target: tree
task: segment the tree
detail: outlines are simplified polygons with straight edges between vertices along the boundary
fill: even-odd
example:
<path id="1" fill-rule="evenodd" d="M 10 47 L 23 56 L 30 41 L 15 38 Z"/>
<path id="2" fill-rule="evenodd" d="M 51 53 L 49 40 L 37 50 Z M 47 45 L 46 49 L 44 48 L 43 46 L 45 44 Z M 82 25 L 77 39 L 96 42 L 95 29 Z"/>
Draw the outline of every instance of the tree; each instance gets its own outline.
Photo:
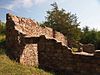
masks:
<path id="1" fill-rule="evenodd" d="M 0 21 L 0 34 L 5 34 L 6 29 L 5 24 L 5 23 Z"/>
<path id="2" fill-rule="evenodd" d="M 100 32 L 99 30 L 96 34 L 96 46 L 95 44 L 96 48 L 96 49 L 100 50 Z"/>
<path id="3" fill-rule="evenodd" d="M 2 28 L 2 24 L 0 19 L 0 34 L 1 32 Z"/>
<path id="4" fill-rule="evenodd" d="M 85 44 L 91 43 L 94 44 L 96 43 L 96 33 L 97 33 L 95 29 L 89 30 L 89 27 L 87 26 L 83 28 L 83 32 L 81 38 L 81 42 Z"/>
<path id="5" fill-rule="evenodd" d="M 84 33 L 89 32 L 89 28 L 90 27 L 87 26 L 83 27 L 83 29 Z"/>
<path id="6" fill-rule="evenodd" d="M 94 44 L 96 49 L 100 49 L 100 45 L 99 47 L 100 43 L 100 31 L 96 31 L 95 29 L 90 30 L 89 27 L 87 27 L 87 26 L 83 28 L 83 30 L 80 42 L 84 44 L 88 44 L 89 43 Z"/>
<path id="7" fill-rule="evenodd" d="M 53 28 L 53 29 L 62 33 L 69 39 L 74 40 L 79 40 L 80 38 L 80 28 L 78 28 L 78 27 L 80 23 L 77 22 L 77 16 L 74 14 L 68 13 L 70 12 L 66 13 L 67 12 L 63 9 L 60 10 L 58 7 L 57 3 L 56 2 L 50 5 L 53 7 L 50 11 L 47 11 L 46 21 L 41 25 L 43 25 Z"/>
<path id="8" fill-rule="evenodd" d="M 80 42 L 84 44 L 90 43 L 89 42 L 89 38 L 88 40 L 89 36 L 89 28 L 90 27 L 86 26 L 84 27 L 83 27 L 82 31 L 81 38 Z"/>

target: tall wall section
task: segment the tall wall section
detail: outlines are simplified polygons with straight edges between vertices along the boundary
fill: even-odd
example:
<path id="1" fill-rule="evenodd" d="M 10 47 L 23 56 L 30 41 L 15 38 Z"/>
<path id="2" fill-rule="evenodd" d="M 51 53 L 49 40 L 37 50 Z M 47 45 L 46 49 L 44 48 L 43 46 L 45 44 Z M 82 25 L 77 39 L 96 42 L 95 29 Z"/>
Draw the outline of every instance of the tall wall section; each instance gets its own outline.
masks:
<path id="1" fill-rule="evenodd" d="M 21 50 L 20 47 L 21 49 L 19 41 L 21 40 L 18 40 L 19 35 L 18 37 L 19 34 L 18 31 L 15 30 L 14 25 L 15 25 L 14 20 L 13 22 L 11 16 L 7 14 L 6 19 L 7 20 L 6 25 L 6 42 L 7 46 L 6 44 L 7 48 L 7 55 L 9 55 L 11 59 L 18 60 L 19 56 L 19 51 Z"/>
<path id="2" fill-rule="evenodd" d="M 6 41 L 7 51 L 6 52 L 7 54 L 10 58 L 15 60 L 25 65 L 36 66 L 38 65 L 38 55 L 37 51 L 38 53 L 37 48 L 37 44 L 33 38 L 32 40 L 30 36 L 30 38 L 28 41 L 26 37 L 25 39 L 25 36 L 26 32 L 25 34 L 24 29 L 23 31 L 19 28 L 15 27 L 20 24 L 24 26 L 26 24 L 23 24 L 23 20 L 22 22 L 21 18 L 19 18 L 10 14 L 7 14 L 6 20 L 7 18 L 6 27 Z M 27 23 L 30 24 L 32 22 L 32 23 L 34 27 L 35 23 L 31 21 L 32 20 L 28 20 Z"/>

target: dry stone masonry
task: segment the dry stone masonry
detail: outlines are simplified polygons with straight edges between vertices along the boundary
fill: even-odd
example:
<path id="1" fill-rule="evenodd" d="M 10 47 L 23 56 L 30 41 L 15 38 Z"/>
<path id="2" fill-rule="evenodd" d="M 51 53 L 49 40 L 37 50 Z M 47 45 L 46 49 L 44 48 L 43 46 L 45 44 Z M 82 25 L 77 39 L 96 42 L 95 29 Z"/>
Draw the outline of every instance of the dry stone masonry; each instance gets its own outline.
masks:
<path id="1" fill-rule="evenodd" d="M 93 49 L 91 53 L 90 49 L 91 51 L 91 45 L 87 46 L 88 45 L 84 45 L 84 49 L 89 48 L 89 52 L 88 54 L 86 50 L 82 50 L 86 52 L 82 52 L 72 53 L 70 49 L 67 45 L 68 45 L 66 40 L 65 39 L 64 35 L 59 32 L 56 31 L 48 27 L 42 27 L 38 25 L 38 23 L 30 19 L 25 18 L 16 16 L 13 15 L 8 13 L 6 17 L 7 20 L 6 25 L 6 38 L 7 48 L 7 52 L 6 52 L 8 56 L 12 59 L 17 60 L 15 61 L 19 62 L 24 65 L 33 66 L 37 66 L 43 68 L 54 70 L 60 72 L 58 75 L 60 74 L 61 75 L 100 75 L 100 51 L 94 51 Z"/>

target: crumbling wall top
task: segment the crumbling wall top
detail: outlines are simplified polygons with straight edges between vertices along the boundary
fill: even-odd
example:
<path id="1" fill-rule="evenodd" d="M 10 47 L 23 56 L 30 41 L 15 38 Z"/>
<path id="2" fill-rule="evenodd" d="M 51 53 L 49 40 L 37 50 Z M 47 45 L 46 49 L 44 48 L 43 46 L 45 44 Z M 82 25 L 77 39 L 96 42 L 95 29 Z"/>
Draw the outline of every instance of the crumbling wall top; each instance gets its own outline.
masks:
<path id="1" fill-rule="evenodd" d="M 31 19 L 20 17 L 13 15 L 9 13 L 7 15 L 7 22 L 9 20 L 14 22 L 15 26 L 14 24 L 15 31 L 16 30 L 24 35 L 26 36 L 24 37 L 40 37 L 42 35 L 46 35 L 44 36 L 48 39 L 54 39 L 58 42 L 61 42 L 63 46 L 64 44 L 66 46 L 67 45 L 64 35 L 59 32 L 55 31 L 51 28 L 47 27 L 43 27 L 39 26 L 37 22 Z"/>

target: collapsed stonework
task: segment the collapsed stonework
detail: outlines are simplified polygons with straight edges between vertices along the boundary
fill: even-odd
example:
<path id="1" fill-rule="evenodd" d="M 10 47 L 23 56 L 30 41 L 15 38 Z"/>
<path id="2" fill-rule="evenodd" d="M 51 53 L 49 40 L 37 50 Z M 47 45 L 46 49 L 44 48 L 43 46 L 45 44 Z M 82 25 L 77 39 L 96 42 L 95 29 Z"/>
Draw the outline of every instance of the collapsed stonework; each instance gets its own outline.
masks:
<path id="1" fill-rule="evenodd" d="M 73 75 L 90 75 L 88 74 L 95 75 L 99 75 L 100 73 L 100 53 L 97 51 L 92 52 L 92 54 L 91 54 L 84 52 L 78 52 L 73 54 L 70 49 L 67 45 L 67 41 L 65 39 L 64 35 L 59 32 L 56 31 L 48 27 L 41 27 L 34 21 L 30 19 L 18 17 L 11 14 L 7 14 L 6 31 L 6 36 L 7 50 L 7 54 L 10 58 L 15 60 L 19 62 L 24 65 L 34 66 L 38 66 L 42 68 L 49 68 L 53 70 L 58 70 L 63 72 L 63 70 L 66 74 Z M 89 47 L 90 49 L 90 46 Z"/>
<path id="2" fill-rule="evenodd" d="M 25 65 L 30 65 L 34 66 L 38 65 L 38 50 L 39 46 L 38 48 L 40 41 L 38 41 L 42 39 L 40 38 L 39 40 L 39 37 L 44 35 L 46 39 L 50 39 L 55 40 L 58 42 L 59 42 L 63 45 L 67 45 L 67 43 L 65 42 L 67 42 L 62 34 L 58 32 L 53 30 L 53 29 L 47 27 L 43 28 L 45 27 L 40 27 L 36 22 L 31 20 L 32 19 L 21 18 L 16 16 L 10 15 L 12 14 L 7 14 L 7 20 L 6 24 L 7 36 L 6 34 L 7 46 L 8 50 L 11 50 L 7 53 L 11 53 L 7 55 L 11 55 L 11 57 L 12 57 L 16 60 Z M 45 43 L 44 40 L 43 43 Z"/>

